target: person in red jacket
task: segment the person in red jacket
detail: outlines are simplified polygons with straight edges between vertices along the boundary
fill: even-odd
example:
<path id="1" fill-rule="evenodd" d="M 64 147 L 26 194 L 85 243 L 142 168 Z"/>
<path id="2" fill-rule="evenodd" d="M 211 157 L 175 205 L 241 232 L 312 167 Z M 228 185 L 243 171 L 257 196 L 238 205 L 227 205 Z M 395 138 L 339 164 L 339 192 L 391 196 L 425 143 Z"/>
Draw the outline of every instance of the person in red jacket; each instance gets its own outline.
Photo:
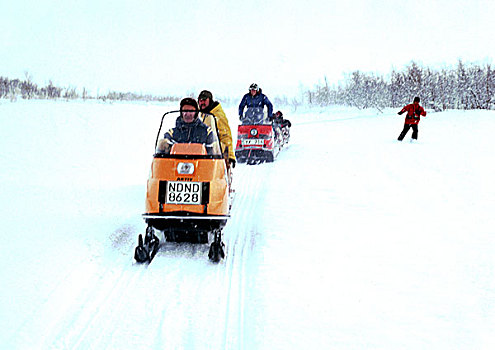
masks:
<path id="1" fill-rule="evenodd" d="M 401 142 L 411 127 L 413 130 L 412 139 L 417 140 L 418 136 L 418 125 L 420 120 L 420 116 L 426 116 L 426 112 L 423 107 L 419 106 L 420 99 L 419 97 L 415 97 L 412 104 L 409 104 L 402 108 L 403 109 L 397 113 L 401 115 L 405 112 L 407 112 L 405 120 L 404 127 L 398 138 Z"/>

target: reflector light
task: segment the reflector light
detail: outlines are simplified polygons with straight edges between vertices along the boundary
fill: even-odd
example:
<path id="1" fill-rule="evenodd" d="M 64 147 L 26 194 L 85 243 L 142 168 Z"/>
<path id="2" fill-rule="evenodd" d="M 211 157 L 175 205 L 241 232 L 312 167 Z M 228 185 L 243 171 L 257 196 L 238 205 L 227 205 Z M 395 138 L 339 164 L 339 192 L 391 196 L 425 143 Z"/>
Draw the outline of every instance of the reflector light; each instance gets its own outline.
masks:
<path id="1" fill-rule="evenodd" d="M 187 175 L 193 174 L 194 172 L 194 164 L 192 163 L 184 163 L 180 162 L 179 164 L 178 162 L 177 170 L 178 174 Z"/>

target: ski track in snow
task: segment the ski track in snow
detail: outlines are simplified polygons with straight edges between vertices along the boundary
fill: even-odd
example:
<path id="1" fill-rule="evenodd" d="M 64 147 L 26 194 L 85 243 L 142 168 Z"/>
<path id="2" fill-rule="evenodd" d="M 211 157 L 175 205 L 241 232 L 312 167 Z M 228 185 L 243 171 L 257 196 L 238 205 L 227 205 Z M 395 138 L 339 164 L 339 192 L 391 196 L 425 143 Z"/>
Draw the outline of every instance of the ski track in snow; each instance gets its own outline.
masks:
<path id="1" fill-rule="evenodd" d="M 242 349 L 246 341 L 244 332 L 246 317 L 246 295 L 248 291 L 246 278 L 250 277 L 249 268 L 249 260 L 255 247 L 255 241 L 258 231 L 257 224 L 263 214 L 260 208 L 266 193 L 265 180 L 265 174 L 259 172 L 260 167 L 247 165 L 239 165 L 233 182 L 243 185 L 238 187 L 232 213 L 232 218 L 229 229 L 225 232 L 228 246 L 227 252 L 225 280 L 227 284 L 226 293 L 225 340 L 222 348 L 228 349 L 235 348 Z"/>

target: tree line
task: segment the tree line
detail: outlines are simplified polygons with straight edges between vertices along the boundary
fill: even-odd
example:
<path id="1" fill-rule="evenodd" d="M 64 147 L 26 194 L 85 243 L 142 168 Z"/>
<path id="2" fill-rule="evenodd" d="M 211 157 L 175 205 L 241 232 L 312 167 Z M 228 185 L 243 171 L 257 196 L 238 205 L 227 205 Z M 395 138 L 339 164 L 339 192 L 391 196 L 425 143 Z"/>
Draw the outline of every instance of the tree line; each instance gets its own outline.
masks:
<path id="1" fill-rule="evenodd" d="M 306 90 L 301 98 L 288 100 L 287 97 L 275 97 L 274 101 L 276 105 L 292 105 L 295 109 L 302 104 L 319 106 L 340 105 L 356 107 L 360 109 L 371 108 L 383 109 L 388 107 L 397 108 L 410 103 L 415 96 L 420 96 L 423 106 L 439 111 L 449 109 L 495 109 L 495 73 L 490 64 L 483 65 L 473 64 L 468 65 L 459 60 L 456 66 L 437 70 L 427 67 L 423 67 L 413 62 L 400 71 L 393 70 L 386 78 L 375 74 L 365 73 L 358 70 L 346 75 L 344 80 L 336 86 L 330 86 L 325 78 L 323 83 L 317 84 L 314 89 Z M 33 82 L 30 76 L 26 72 L 26 79 L 22 80 L 0 77 L 0 98 L 14 100 L 18 98 L 29 99 L 96 99 L 114 101 L 144 101 L 173 102 L 180 101 L 179 97 L 146 95 L 129 92 L 119 92 L 111 91 L 104 95 L 90 96 L 85 88 L 81 93 L 72 87 L 64 88 L 55 86 L 51 81 L 45 86 L 39 86 Z"/>
<path id="2" fill-rule="evenodd" d="M 322 106 L 333 105 L 343 105 L 356 107 L 361 109 L 368 108 L 376 108 L 380 110 L 387 107 L 397 108 L 412 102 L 414 96 L 420 96 L 423 106 L 439 111 L 449 109 L 495 109 L 495 73 L 490 64 L 482 66 L 476 64 L 466 65 L 460 59 L 455 67 L 436 70 L 426 67 L 422 67 L 413 61 L 402 71 L 393 70 L 387 78 L 373 74 L 367 74 L 359 71 L 355 71 L 345 77 L 343 84 L 330 87 L 325 79 L 324 83 L 318 85 L 312 90 L 307 91 L 305 98 L 309 104 Z"/>
<path id="3" fill-rule="evenodd" d="M 70 87 L 57 87 L 51 81 L 45 86 L 39 86 L 33 82 L 30 76 L 27 73 L 25 80 L 17 79 L 11 79 L 0 76 L 0 98 L 7 99 L 14 101 L 18 98 L 27 99 L 64 99 L 68 100 L 81 99 L 96 99 L 106 101 L 156 101 L 160 102 L 179 101 L 179 97 L 167 96 L 156 96 L 148 94 L 140 94 L 129 92 L 121 92 L 111 91 L 103 95 L 91 96 L 84 87 L 80 93 L 76 88 Z"/>

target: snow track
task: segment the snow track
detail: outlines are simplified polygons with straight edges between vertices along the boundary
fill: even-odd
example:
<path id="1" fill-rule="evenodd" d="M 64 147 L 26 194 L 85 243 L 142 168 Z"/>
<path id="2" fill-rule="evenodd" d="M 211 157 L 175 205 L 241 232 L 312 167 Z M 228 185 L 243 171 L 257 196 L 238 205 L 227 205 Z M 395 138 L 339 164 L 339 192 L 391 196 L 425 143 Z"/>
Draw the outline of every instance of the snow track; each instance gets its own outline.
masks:
<path id="1" fill-rule="evenodd" d="M 266 169 L 267 164 L 253 166 L 247 165 L 238 166 L 234 179 L 237 191 L 232 213 L 232 219 L 225 231 L 225 236 L 227 247 L 227 255 L 225 271 L 225 281 L 227 285 L 225 298 L 226 302 L 225 315 L 226 320 L 224 333 L 225 337 L 223 348 L 228 349 L 235 349 L 251 348 L 245 343 L 252 340 L 248 335 L 253 326 L 245 323 L 254 320 L 249 317 L 248 302 L 251 298 L 246 296 L 252 289 L 250 277 L 252 276 L 253 262 L 255 256 L 256 240 L 259 235 L 258 223 L 264 218 L 263 204 L 266 193 L 266 178 L 263 170 Z"/>
<path id="2" fill-rule="evenodd" d="M 9 345 L 13 348 L 25 346 L 46 348 L 77 349 L 100 348 L 131 348 L 142 349 L 165 348 L 224 349 L 248 349 L 252 339 L 246 336 L 250 334 L 252 318 L 247 317 L 257 312 L 248 309 L 250 278 L 255 261 L 256 237 L 260 234 L 258 225 L 263 215 L 262 205 L 266 190 L 264 176 L 259 176 L 264 166 L 254 166 L 240 165 L 235 180 L 243 186 L 238 186 L 231 219 L 224 230 L 227 258 L 216 265 L 208 261 L 208 245 L 180 244 L 164 243 L 151 265 L 132 264 L 132 246 L 127 255 L 120 255 L 116 261 L 104 256 L 90 262 L 81 261 L 62 279 L 46 301 L 11 338 Z"/>

